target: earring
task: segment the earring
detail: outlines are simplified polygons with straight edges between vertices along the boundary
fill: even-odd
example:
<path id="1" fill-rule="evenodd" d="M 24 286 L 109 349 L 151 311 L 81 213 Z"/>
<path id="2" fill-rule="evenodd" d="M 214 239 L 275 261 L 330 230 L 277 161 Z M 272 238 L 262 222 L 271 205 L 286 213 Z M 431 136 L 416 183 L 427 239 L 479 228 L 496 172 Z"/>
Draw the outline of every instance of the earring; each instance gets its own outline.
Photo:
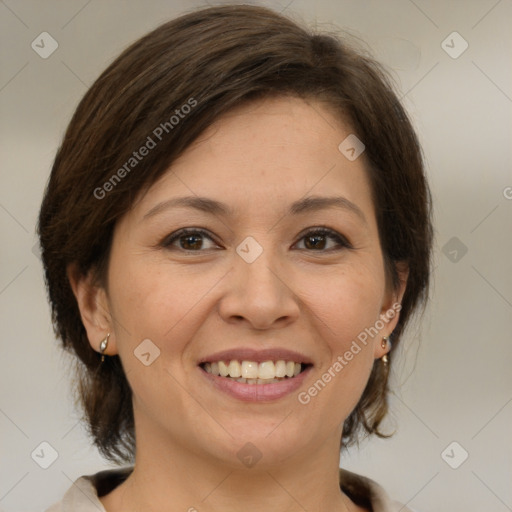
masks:
<path id="1" fill-rule="evenodd" d="M 111 333 L 107 333 L 106 338 L 101 341 L 100 345 L 99 350 L 101 354 L 101 362 L 105 361 L 104 360 L 104 353 L 107 348 L 109 340 L 110 334 Z"/>
<path id="2" fill-rule="evenodd" d="M 384 349 L 386 348 L 388 344 L 389 338 L 388 336 L 383 336 L 381 343 L 381 347 Z M 384 366 L 386 369 L 389 363 L 389 359 L 387 354 L 384 354 L 381 359 Z"/>

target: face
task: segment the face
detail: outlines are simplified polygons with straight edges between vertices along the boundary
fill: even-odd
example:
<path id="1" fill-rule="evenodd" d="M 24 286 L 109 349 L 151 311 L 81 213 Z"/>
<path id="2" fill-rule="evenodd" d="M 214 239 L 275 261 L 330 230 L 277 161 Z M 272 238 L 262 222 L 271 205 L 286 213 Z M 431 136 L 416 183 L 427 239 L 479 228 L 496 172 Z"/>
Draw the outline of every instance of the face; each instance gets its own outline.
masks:
<path id="1" fill-rule="evenodd" d="M 171 452 L 181 451 L 227 464 L 240 464 L 240 454 L 262 454 L 262 465 L 311 456 L 328 447 L 336 459 L 343 422 L 354 408 L 366 384 L 375 358 L 382 357 L 381 336 L 391 334 L 399 315 L 388 315 L 403 293 L 387 285 L 370 186 L 365 169 L 364 154 L 352 162 L 337 147 L 352 131 L 332 116 L 324 106 L 294 98 L 280 98 L 254 102 L 223 117 L 177 160 L 165 175 L 148 190 L 115 228 L 106 289 L 96 290 L 95 307 L 82 315 L 95 351 L 107 331 L 112 332 L 107 354 L 119 354 L 132 389 L 138 450 L 152 445 Z"/>

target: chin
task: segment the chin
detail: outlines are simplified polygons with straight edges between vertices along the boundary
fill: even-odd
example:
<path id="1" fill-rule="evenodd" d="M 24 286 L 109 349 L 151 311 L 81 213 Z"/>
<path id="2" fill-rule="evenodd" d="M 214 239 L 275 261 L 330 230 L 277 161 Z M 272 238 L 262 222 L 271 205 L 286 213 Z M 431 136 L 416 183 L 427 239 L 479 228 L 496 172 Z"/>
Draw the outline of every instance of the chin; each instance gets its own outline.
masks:
<path id="1" fill-rule="evenodd" d="M 285 413 L 279 419 L 265 420 L 257 417 L 248 421 L 238 420 L 225 425 L 226 430 L 230 433 L 224 432 L 223 440 L 217 439 L 214 450 L 212 450 L 211 437 L 209 441 L 209 451 L 214 451 L 216 457 L 234 469 L 246 468 L 251 469 L 256 467 L 261 470 L 275 468 L 306 448 L 308 436 L 304 430 L 304 426 L 295 425 Z"/>

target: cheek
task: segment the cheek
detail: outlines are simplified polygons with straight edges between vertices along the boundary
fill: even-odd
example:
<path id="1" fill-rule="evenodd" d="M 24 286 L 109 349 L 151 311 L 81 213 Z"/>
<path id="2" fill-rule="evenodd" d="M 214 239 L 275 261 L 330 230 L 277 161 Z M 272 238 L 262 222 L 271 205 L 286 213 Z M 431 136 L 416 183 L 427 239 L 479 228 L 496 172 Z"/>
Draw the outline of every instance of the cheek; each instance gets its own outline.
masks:
<path id="1" fill-rule="evenodd" d="M 181 362 L 187 345 L 197 327 L 197 315 L 194 319 L 195 308 L 211 285 L 207 276 L 202 280 L 195 280 L 193 287 L 189 276 L 182 272 L 170 272 L 169 267 L 152 264 L 146 261 L 124 262 L 122 267 L 112 269 L 109 292 L 116 329 L 117 348 L 137 406 L 155 418 L 163 417 L 170 425 L 174 420 L 172 415 L 162 414 L 161 408 L 165 403 L 168 410 L 184 409 L 186 400 L 176 383 L 183 381 L 184 366 Z"/>
<path id="2" fill-rule="evenodd" d="M 379 317 L 383 300 L 385 288 L 384 276 L 377 265 L 368 264 L 363 267 L 349 267 L 315 276 L 306 274 L 301 277 L 302 295 L 307 306 L 318 320 L 318 324 L 322 329 L 323 337 L 328 343 L 334 353 L 344 352 L 361 333 L 374 326 Z"/>
<path id="3" fill-rule="evenodd" d="M 378 270 L 379 266 L 368 265 L 363 270 L 349 269 L 326 276 L 322 279 L 304 279 L 303 295 L 307 310 L 311 310 L 313 322 L 327 352 L 318 371 L 318 377 L 311 387 L 305 390 L 301 403 L 307 403 L 320 413 L 325 407 L 332 411 L 329 421 L 333 428 L 347 417 L 356 405 L 368 381 L 374 362 L 375 325 L 378 320 L 385 286 L 383 276 Z"/>
<path id="4" fill-rule="evenodd" d="M 119 337 L 119 349 L 121 356 L 129 351 L 133 351 L 144 339 L 150 339 L 159 349 L 163 355 L 167 354 L 180 355 L 195 331 L 203 320 L 201 304 L 206 301 L 205 297 L 222 276 L 215 272 L 203 272 L 199 267 L 187 269 L 177 269 L 161 263 L 154 264 L 146 259 L 130 263 L 126 262 L 123 266 L 112 270 L 109 292 L 114 319 L 118 325 Z"/>

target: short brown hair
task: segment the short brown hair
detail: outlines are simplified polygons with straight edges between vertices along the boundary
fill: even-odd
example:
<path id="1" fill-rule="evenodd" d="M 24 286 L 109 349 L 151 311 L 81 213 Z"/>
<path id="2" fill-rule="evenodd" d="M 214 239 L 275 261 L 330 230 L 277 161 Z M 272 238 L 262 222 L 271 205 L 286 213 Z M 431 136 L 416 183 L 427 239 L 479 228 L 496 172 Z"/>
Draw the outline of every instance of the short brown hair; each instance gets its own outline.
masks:
<path id="1" fill-rule="evenodd" d="M 113 232 L 117 221 L 128 211 L 140 193 L 154 183 L 195 139 L 221 115 L 244 102 L 273 95 L 290 95 L 324 102 L 333 113 L 349 125 L 365 145 L 366 166 L 372 190 L 382 250 L 390 284 L 398 285 L 397 263 L 404 262 L 410 268 L 399 321 L 391 338 L 395 350 L 404 328 L 413 313 L 427 298 L 432 240 L 430 196 L 417 137 L 385 71 L 373 59 L 335 36 L 314 33 L 267 8 L 237 5 L 201 9 L 165 23 L 127 48 L 96 80 L 77 107 L 56 156 L 40 212 L 38 229 L 54 327 L 64 346 L 78 357 L 80 396 L 95 444 L 109 460 L 133 461 L 135 437 L 131 391 L 118 356 L 109 357 L 100 365 L 100 355 L 91 348 L 65 269 L 73 263 L 82 276 L 93 272 L 101 282 L 107 268 Z M 344 424 L 342 440 L 344 446 L 356 441 L 360 432 L 382 434 L 378 428 L 387 411 L 388 373 L 377 360 L 361 399 Z M 165 125 L 161 139 L 127 176 L 126 163 L 157 129 Z M 194 106 L 175 123 L 171 119 L 183 105 Z"/>

